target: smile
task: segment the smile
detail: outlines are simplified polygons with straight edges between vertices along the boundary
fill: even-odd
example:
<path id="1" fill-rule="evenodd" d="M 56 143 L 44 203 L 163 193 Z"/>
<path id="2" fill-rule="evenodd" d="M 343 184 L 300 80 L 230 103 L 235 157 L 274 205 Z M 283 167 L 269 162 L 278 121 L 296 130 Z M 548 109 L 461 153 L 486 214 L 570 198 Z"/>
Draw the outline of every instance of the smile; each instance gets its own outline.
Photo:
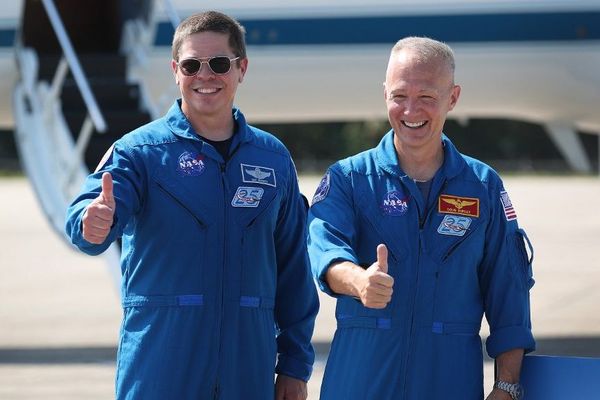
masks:
<path id="1" fill-rule="evenodd" d="M 402 121 L 402 124 L 409 128 L 413 128 L 414 129 L 419 128 L 423 126 L 428 122 L 426 121 L 414 122 L 414 123 L 406 121 Z"/>
<path id="2" fill-rule="evenodd" d="M 195 92 L 203 94 L 212 94 L 217 92 L 221 89 L 219 88 L 198 88 L 193 90 L 195 91 Z"/>

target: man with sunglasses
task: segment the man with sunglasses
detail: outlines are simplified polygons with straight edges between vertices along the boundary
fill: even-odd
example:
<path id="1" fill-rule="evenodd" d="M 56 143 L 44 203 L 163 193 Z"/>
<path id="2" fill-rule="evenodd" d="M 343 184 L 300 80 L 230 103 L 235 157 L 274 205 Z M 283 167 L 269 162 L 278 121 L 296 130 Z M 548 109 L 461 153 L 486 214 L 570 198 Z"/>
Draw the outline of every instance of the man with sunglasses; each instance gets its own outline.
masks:
<path id="1" fill-rule="evenodd" d="M 323 290 L 337 298 L 336 318 L 338 324 L 327 363 L 320 400 L 416 400 L 431 399 L 480 400 L 484 398 L 482 349 L 479 331 L 484 312 L 491 329 L 485 350 L 497 363 L 497 380 L 488 400 L 518 400 L 522 394 L 518 382 L 523 353 L 535 348 L 530 321 L 529 290 L 533 284 L 531 264 L 526 247 L 528 240 L 523 230 L 518 227 L 516 214 L 499 176 L 487 165 L 459 153 L 442 131 L 447 114 L 457 103 L 461 88 L 454 83 L 454 55 L 447 45 L 431 39 L 414 37 L 401 40 L 394 46 L 390 55 L 383 92 L 392 129 L 377 147 L 334 164 L 326 173 L 314 197 L 309 216 L 309 253 L 314 274 Z"/>
<path id="2" fill-rule="evenodd" d="M 83 251 L 93 255 L 101 253 L 115 240 L 122 237 L 122 299 L 124 314 L 118 356 L 116 391 L 117 399 L 253 399 L 304 400 L 315 354 L 310 342 L 319 303 L 308 264 L 305 242 L 306 207 L 299 192 L 295 168 L 287 149 L 272 135 L 248 125 L 242 113 L 232 106 L 238 85 L 242 82 L 248 66 L 242 27 L 234 19 L 214 11 L 190 16 L 178 26 L 174 36 L 172 70 L 181 95 L 165 116 L 124 136 L 114 144 L 68 210 L 66 229 L 73 243 Z"/>

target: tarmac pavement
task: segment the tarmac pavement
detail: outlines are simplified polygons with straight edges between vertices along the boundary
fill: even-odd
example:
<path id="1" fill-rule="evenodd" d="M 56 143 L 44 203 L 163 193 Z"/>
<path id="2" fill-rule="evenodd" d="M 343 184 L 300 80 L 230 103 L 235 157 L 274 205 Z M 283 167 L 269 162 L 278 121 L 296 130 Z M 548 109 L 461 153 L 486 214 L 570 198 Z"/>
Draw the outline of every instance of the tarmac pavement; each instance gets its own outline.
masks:
<path id="1" fill-rule="evenodd" d="M 74 251 L 49 227 L 26 178 L 0 178 L 0 399 L 11 400 L 45 399 L 50 400 L 110 399 L 114 397 L 114 363 L 121 313 L 118 294 L 102 257 L 90 257 Z M 525 228 L 535 247 L 534 271 L 536 282 L 531 294 L 534 333 L 538 341 L 538 354 L 574 355 L 600 357 L 600 214 L 598 204 L 600 197 L 600 179 L 592 177 L 507 177 L 505 182 L 519 218 L 520 225 Z M 317 399 L 325 360 L 335 326 L 333 299 L 321 295 L 321 310 L 317 320 L 314 341 L 318 354 L 314 375 L 309 384 L 309 399 Z M 300 180 L 302 191 L 310 200 L 320 178 L 302 176 Z M 486 392 L 490 390 L 492 365 L 488 360 L 485 367 Z"/>

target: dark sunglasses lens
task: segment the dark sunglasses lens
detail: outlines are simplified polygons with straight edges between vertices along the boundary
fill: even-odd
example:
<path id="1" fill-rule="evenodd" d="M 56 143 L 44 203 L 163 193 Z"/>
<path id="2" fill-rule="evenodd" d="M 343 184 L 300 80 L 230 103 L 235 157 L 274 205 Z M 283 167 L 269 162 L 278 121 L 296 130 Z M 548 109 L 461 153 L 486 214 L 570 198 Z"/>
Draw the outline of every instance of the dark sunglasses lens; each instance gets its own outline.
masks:
<path id="1" fill-rule="evenodd" d="M 227 73 L 230 69 L 231 65 L 231 63 L 228 57 L 215 57 L 211 59 L 210 59 L 209 63 L 210 67 L 214 73 L 219 74 L 223 74 Z"/>
<path id="2" fill-rule="evenodd" d="M 200 68 L 201 64 L 199 60 L 191 59 L 187 59 L 182 61 L 181 61 L 179 65 L 181 70 L 184 75 L 192 76 L 196 74 Z"/>

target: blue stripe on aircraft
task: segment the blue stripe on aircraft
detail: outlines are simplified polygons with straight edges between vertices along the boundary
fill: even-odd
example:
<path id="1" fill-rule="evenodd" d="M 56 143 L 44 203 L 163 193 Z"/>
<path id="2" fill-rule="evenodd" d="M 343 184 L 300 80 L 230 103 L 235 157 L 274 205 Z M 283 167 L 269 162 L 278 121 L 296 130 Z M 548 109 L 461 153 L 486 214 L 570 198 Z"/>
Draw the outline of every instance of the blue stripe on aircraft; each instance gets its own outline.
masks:
<path id="1" fill-rule="evenodd" d="M 15 39 L 15 30 L 13 29 L 0 29 L 0 47 L 11 47 L 14 45 Z"/>
<path id="2" fill-rule="evenodd" d="M 316 18 L 240 20 L 247 32 L 247 45 L 304 45 L 327 44 L 372 44 L 381 43 L 390 44 L 405 36 L 427 36 L 447 42 L 550 41 L 600 40 L 600 12 L 587 12 L 496 14 L 444 15 Z M 159 23 L 155 45 L 160 46 L 171 46 L 173 30 L 169 22 Z"/>
<path id="3" fill-rule="evenodd" d="M 447 42 L 471 42 L 563 41 L 600 40 L 600 11 L 584 12 L 513 13 L 497 14 L 383 16 L 377 17 L 348 17 L 240 20 L 247 30 L 247 45 L 304 45 L 327 44 L 390 44 L 405 36 L 427 36 Z M 167 21 L 159 23 L 155 39 L 155 46 L 171 46 L 173 27 Z M 0 47 L 12 47 L 15 39 L 15 29 L 0 29 Z"/>

